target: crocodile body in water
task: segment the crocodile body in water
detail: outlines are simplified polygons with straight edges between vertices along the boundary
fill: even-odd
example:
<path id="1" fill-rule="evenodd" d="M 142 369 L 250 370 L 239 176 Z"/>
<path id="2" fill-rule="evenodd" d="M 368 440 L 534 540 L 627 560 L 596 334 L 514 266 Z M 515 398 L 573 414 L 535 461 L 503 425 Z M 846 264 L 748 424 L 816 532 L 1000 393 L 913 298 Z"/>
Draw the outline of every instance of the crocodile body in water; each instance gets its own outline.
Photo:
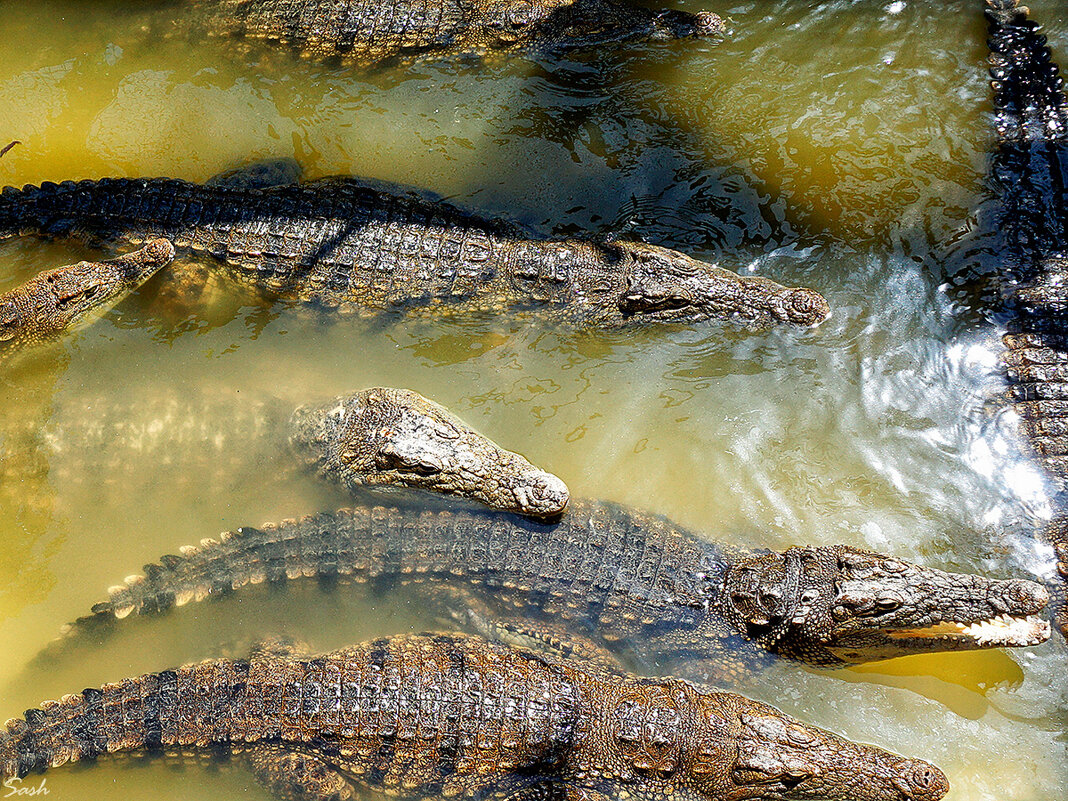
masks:
<path id="1" fill-rule="evenodd" d="M 0 361 L 31 346 L 49 342 L 88 324 L 145 282 L 173 260 L 174 250 L 167 240 L 153 240 L 137 251 L 109 261 L 96 262 L 84 261 L 42 273 L 16 289 L 0 295 Z"/>
<path id="2" fill-rule="evenodd" d="M 688 671 L 702 680 L 744 681 L 777 655 L 824 667 L 922 652 L 1035 644 L 1049 637 L 1049 622 L 1038 618 L 1049 597 L 1039 583 L 949 573 L 842 546 L 789 549 L 785 552 L 747 551 L 702 540 L 667 520 L 606 502 L 574 500 L 560 522 L 548 525 L 510 515 L 476 510 L 422 511 L 380 506 L 344 510 L 256 528 L 242 528 L 168 556 L 111 590 L 111 597 L 67 630 L 95 630 L 136 614 L 152 614 L 256 584 L 311 577 L 367 582 L 375 589 L 407 584 L 428 597 L 437 609 L 479 633 L 617 664 Z"/>
<path id="3" fill-rule="evenodd" d="M 223 38 L 231 45 L 276 45 L 305 57 L 365 67 L 388 61 L 428 57 L 444 58 L 461 54 L 528 49 L 543 50 L 595 46 L 623 40 L 660 40 L 721 35 L 727 28 L 720 16 L 706 12 L 695 14 L 673 10 L 652 11 L 632 3 L 615 0 L 182 0 L 167 21 L 164 34 Z"/>
<path id="4" fill-rule="evenodd" d="M 739 799 L 838 799 L 850 801 L 938 801 L 949 789 L 944 773 L 925 761 L 900 757 L 805 724 L 765 704 L 732 693 L 704 691 L 685 681 L 643 679 L 459 635 L 417 635 L 378 640 L 314 657 L 263 647 L 246 660 L 216 660 L 136 677 L 46 703 L 0 729 L 0 778 L 9 779 L 110 754 L 228 751 L 238 753 L 267 788 L 281 799 L 316 801 L 351 799 L 367 788 L 406 798 L 500 798 L 515 801 L 603 801 L 620 796 L 652 801 L 680 798 L 732 801 Z"/>
<path id="5" fill-rule="evenodd" d="M 562 515 L 570 497 L 562 480 L 534 466 L 521 455 L 501 448 L 439 405 L 410 390 L 377 387 L 345 395 L 324 403 L 294 407 L 279 399 L 250 399 L 238 393 L 159 393 L 118 404 L 79 397 L 73 409 L 53 411 L 59 422 L 30 420 L 17 430 L 0 432 L 0 483 L 20 484 L 30 478 L 25 467 L 27 460 L 55 465 L 49 477 L 54 484 L 68 481 L 96 484 L 128 475 L 127 462 L 142 470 L 140 458 L 148 454 L 164 468 L 169 461 L 189 470 L 211 469 L 218 480 L 233 483 L 243 470 L 261 472 L 272 451 L 352 490 L 367 487 L 378 489 L 419 489 L 463 498 L 499 509 L 548 519 Z"/>
<path id="6" fill-rule="evenodd" d="M 744 277 L 665 248 L 634 242 L 541 238 L 506 220 L 483 218 L 432 195 L 398 186 L 350 178 L 330 178 L 270 186 L 248 186 L 233 182 L 202 185 L 171 179 L 109 179 L 4 189 L 0 197 L 0 240 L 21 234 L 77 238 L 92 244 L 139 243 L 162 237 L 172 241 L 180 257 L 205 259 L 271 298 L 295 300 L 334 313 L 397 311 L 418 314 L 529 312 L 578 326 L 619 327 L 646 322 L 686 322 L 733 318 L 755 327 L 784 323 L 810 327 L 830 315 L 826 299 L 809 288 L 787 288 L 762 277 Z"/>
<path id="7" fill-rule="evenodd" d="M 1057 565 L 1054 618 L 1062 632 L 1068 633 L 1068 609 L 1065 604 L 1068 589 L 1068 107 L 1059 70 L 1027 10 L 1012 0 L 988 0 L 990 59 L 997 137 L 991 180 L 998 204 L 998 267 L 1009 320 L 1004 359 L 1011 385 L 1010 394 L 1023 431 L 1056 486 L 1055 517 L 1044 532 L 1055 550 Z"/>

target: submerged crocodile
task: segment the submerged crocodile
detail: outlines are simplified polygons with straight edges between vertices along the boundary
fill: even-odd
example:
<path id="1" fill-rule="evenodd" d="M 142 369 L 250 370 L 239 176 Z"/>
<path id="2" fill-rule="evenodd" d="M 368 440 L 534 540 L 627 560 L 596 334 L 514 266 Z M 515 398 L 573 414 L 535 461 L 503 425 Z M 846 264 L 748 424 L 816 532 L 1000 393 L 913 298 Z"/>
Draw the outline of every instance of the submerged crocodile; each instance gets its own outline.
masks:
<path id="1" fill-rule="evenodd" d="M 609 664 L 628 663 L 657 669 L 660 663 L 702 679 L 743 680 L 763 667 L 776 655 L 823 668 L 923 652 L 1037 644 L 1049 636 L 1049 622 L 1039 618 L 1049 596 L 1039 583 L 948 573 L 850 547 L 793 547 L 784 552 L 748 551 L 701 540 L 668 520 L 609 503 L 574 500 L 560 523 L 544 524 L 505 514 L 474 510 L 424 511 L 382 506 L 358 508 L 230 532 L 167 556 L 111 590 L 111 598 L 67 629 L 67 634 L 100 627 L 135 614 L 153 614 L 253 585 L 303 577 L 368 582 L 375 590 L 408 584 L 428 598 L 436 610 L 479 632 L 565 654 L 577 654 Z"/>
<path id="2" fill-rule="evenodd" d="M 840 799 L 844 801 L 937 801 L 949 791 L 945 775 L 933 765 L 846 740 L 737 694 L 702 690 L 686 681 L 643 679 L 462 636 L 420 635 L 378 640 L 313 657 L 264 647 L 245 660 L 215 660 L 140 676 L 68 696 L 29 710 L 0 731 L 0 778 L 9 779 L 109 754 L 231 751 L 238 754 L 262 783 L 279 798 L 312 801 L 351 799 L 367 788 L 406 798 L 498 798 L 516 801 L 606 801 L 614 796 L 660 801 L 676 797 L 712 801 L 747 799 Z"/>
<path id="3" fill-rule="evenodd" d="M 182 456 L 199 449 L 197 465 L 213 463 L 220 480 L 233 481 L 240 468 L 225 456 L 229 450 L 259 472 L 271 451 L 284 451 L 284 456 L 353 491 L 363 487 L 420 489 L 460 497 L 499 509 L 542 518 L 555 518 L 564 512 L 570 496 L 562 480 L 534 466 L 521 455 L 501 448 L 439 405 L 410 390 L 377 387 L 297 408 L 279 399 L 210 396 L 205 399 L 194 392 L 129 399 L 124 404 L 77 398 L 75 419 L 60 424 L 30 422 L 31 431 L 0 431 L 0 482 L 22 483 L 27 478 L 21 467 L 26 453 L 68 465 L 75 481 L 96 483 L 146 453 L 158 461 L 183 463 Z"/>
<path id="4" fill-rule="evenodd" d="M 173 179 L 109 179 L 4 189 L 0 197 L 0 240 L 21 234 L 76 238 L 93 245 L 142 242 L 161 237 L 172 240 L 180 257 L 207 260 L 271 298 L 289 299 L 333 313 L 395 310 L 415 314 L 530 312 L 580 326 L 618 327 L 647 322 L 693 322 L 713 318 L 734 318 L 754 326 L 782 323 L 804 326 L 818 325 L 830 314 L 826 299 L 809 288 L 787 288 L 762 277 L 744 277 L 665 248 L 636 242 L 542 238 L 507 220 L 482 218 L 430 194 L 398 186 L 346 177 L 250 187 L 240 174 L 220 183 L 201 185 Z"/>
<path id="5" fill-rule="evenodd" d="M 30 346 L 41 344 L 58 338 L 88 324 L 145 282 L 174 258 L 174 249 L 168 241 L 157 238 L 138 250 L 110 261 L 94 262 L 84 261 L 42 273 L 21 286 L 0 295 L 0 361 Z"/>
<path id="6" fill-rule="evenodd" d="M 168 20 L 166 33 L 225 38 L 232 43 L 279 45 L 304 57 L 366 67 L 390 60 L 408 60 L 418 57 L 448 57 L 466 53 L 587 47 L 625 40 L 649 40 L 715 36 L 726 33 L 726 25 L 718 15 L 706 11 L 694 14 L 673 10 L 652 11 L 632 3 L 613 0 L 182 0 L 172 19 Z"/>
<path id="7" fill-rule="evenodd" d="M 1062 632 L 1068 633 L 1068 488 L 1068 105 L 1057 65 L 1052 62 L 1045 38 L 1015 0 L 988 0 L 990 62 L 997 136 L 991 179 L 999 206 L 997 226 L 1000 279 L 1010 321 L 1004 340 L 1011 397 L 1023 431 L 1057 488 L 1056 516 L 1044 533 L 1055 549 L 1057 564 L 1055 621 Z"/>

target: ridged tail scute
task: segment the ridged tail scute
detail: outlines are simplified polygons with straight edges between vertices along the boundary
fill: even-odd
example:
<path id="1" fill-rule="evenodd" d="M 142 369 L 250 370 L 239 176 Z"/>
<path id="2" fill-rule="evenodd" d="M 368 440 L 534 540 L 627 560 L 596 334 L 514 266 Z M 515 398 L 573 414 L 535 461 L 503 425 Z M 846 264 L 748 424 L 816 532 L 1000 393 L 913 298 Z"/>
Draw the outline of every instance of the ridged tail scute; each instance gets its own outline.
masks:
<path id="1" fill-rule="evenodd" d="M 1068 107 L 1063 81 L 1036 23 L 1028 18 L 1026 10 L 1007 0 L 988 0 L 990 75 L 993 92 L 998 144 L 992 164 L 992 191 L 998 196 L 1001 209 L 999 228 L 1003 239 L 1002 290 L 1012 310 L 1026 315 L 1063 316 L 1068 307 L 1068 299 L 1054 275 L 1068 265 Z"/>
<path id="2" fill-rule="evenodd" d="M 21 231 L 22 190 L 6 185 L 0 192 L 0 241 L 18 236 Z"/>
<path id="3" fill-rule="evenodd" d="M 67 181 L 60 184 L 45 182 L 38 186 L 26 185 L 21 188 L 7 186 L 0 193 L 0 240 L 21 235 L 65 235 L 74 224 L 73 209 L 89 211 L 92 200 L 90 193 L 95 182 L 84 181 L 77 184 Z"/>
<path id="4" fill-rule="evenodd" d="M 224 595 L 249 584 L 274 583 L 304 576 L 329 578 L 356 570 L 354 553 L 353 514 L 342 511 L 337 514 L 325 513 L 256 528 L 246 527 L 222 533 L 217 539 L 203 539 L 198 545 L 181 547 L 178 555 L 164 555 L 158 562 L 144 565 L 142 574 L 130 575 L 124 582 L 109 589 L 109 599 L 93 606 L 90 614 L 65 627 L 63 634 L 69 636 L 92 631 L 132 615 L 154 616 L 186 604 Z"/>
<path id="5" fill-rule="evenodd" d="M 1068 108 L 1058 67 L 1052 60 L 1045 36 L 1039 33 L 1039 26 L 1028 17 L 1028 11 L 1014 0 L 987 0 L 989 29 L 990 67 L 999 140 L 1006 141 L 1033 138 L 1068 140 Z"/>
<path id="6" fill-rule="evenodd" d="M 39 708 L 27 710 L 23 718 L 10 719 L 0 737 L 0 761 L 4 778 L 23 777 L 68 763 L 92 759 L 104 754 L 125 750 L 159 748 L 162 740 L 160 724 L 161 700 L 168 686 L 173 686 L 173 671 L 145 676 L 66 696 L 59 700 L 47 702 Z"/>
<path id="7" fill-rule="evenodd" d="M 135 179 L 102 179 L 98 180 L 66 181 L 61 183 L 43 182 L 39 185 L 26 185 L 21 188 L 5 187 L 0 193 L 0 240 L 20 235 L 55 237 L 77 236 L 93 244 L 114 240 L 123 226 L 131 226 L 146 199 L 151 200 L 152 191 L 160 192 L 160 181 Z"/>
<path id="8" fill-rule="evenodd" d="M 21 777 L 72 762 L 94 759 L 105 754 L 156 752 L 165 747 L 202 746 L 214 743 L 226 744 L 247 739 L 249 715 L 247 705 L 250 665 L 244 660 L 216 660 L 127 679 L 42 704 L 41 708 L 28 710 L 23 718 L 10 720 L 0 738 L 0 763 L 4 778 Z"/>

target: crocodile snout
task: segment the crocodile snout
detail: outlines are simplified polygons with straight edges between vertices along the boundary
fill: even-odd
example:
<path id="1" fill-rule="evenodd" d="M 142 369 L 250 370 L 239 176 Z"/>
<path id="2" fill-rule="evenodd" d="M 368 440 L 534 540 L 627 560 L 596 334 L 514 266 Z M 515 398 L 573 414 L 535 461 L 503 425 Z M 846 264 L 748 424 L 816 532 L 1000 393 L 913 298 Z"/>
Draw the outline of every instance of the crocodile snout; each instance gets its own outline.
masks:
<path id="1" fill-rule="evenodd" d="M 1032 581 L 1014 579 L 1005 582 L 1001 599 L 992 599 L 992 604 L 1001 612 L 1007 612 L 1011 610 L 1015 615 L 1034 614 L 1042 611 L 1047 605 L 1050 599 L 1049 591 L 1042 585 Z"/>
<path id="2" fill-rule="evenodd" d="M 563 514 L 570 500 L 569 491 L 565 483 L 555 475 L 541 471 L 525 474 L 512 489 L 520 512 L 527 515 L 544 518 L 553 518 Z"/>
<path id="3" fill-rule="evenodd" d="M 948 779 L 940 769 L 931 764 L 921 760 L 903 760 L 897 767 L 895 777 L 893 781 L 895 787 L 910 801 L 937 801 L 945 796 L 949 789 Z"/>

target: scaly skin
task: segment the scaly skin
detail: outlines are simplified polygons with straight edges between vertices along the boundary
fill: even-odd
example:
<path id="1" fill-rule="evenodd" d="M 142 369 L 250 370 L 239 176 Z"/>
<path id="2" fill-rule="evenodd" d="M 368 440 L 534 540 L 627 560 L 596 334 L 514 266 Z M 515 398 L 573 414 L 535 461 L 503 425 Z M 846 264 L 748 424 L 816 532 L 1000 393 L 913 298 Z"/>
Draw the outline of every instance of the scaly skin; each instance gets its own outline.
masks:
<path id="1" fill-rule="evenodd" d="M 378 640 L 313 658 L 263 652 L 245 660 L 218 660 L 142 676 L 62 698 L 11 721 L 0 735 L 0 775 L 7 779 L 106 754 L 230 748 L 243 754 L 259 778 L 282 799 L 353 799 L 359 790 L 375 789 L 407 798 L 498 797 L 522 801 L 603 801 L 621 795 L 651 801 L 678 797 L 714 801 L 749 799 L 840 799 L 844 801 L 938 801 L 949 789 L 944 773 L 927 762 L 900 757 L 875 747 L 857 744 L 734 693 L 703 691 L 684 681 L 641 679 L 486 642 L 474 637 L 420 635 Z"/>
<path id="2" fill-rule="evenodd" d="M 388 586 L 410 584 L 421 590 L 439 609 L 471 627 L 558 651 L 651 664 L 689 665 L 697 676 L 744 680 L 777 655 L 824 667 L 914 653 L 1040 643 L 1049 636 L 1049 623 L 1037 618 L 1049 598 L 1042 585 L 1020 580 L 1002 581 L 939 571 L 849 547 L 792 548 L 783 553 L 740 551 L 700 540 L 669 521 L 609 503 L 573 500 L 567 514 L 557 524 L 543 524 L 508 515 L 477 511 L 421 511 L 384 507 L 365 507 L 254 528 L 242 528 L 168 556 L 111 590 L 111 598 L 73 626 L 74 631 L 139 614 L 153 614 L 250 585 L 303 577 L 344 578 Z"/>
<path id="3" fill-rule="evenodd" d="M 110 261 L 96 262 L 84 261 L 42 273 L 16 289 L 0 295 L 0 361 L 26 348 L 54 340 L 87 325 L 140 286 L 174 258 L 174 249 L 167 240 L 158 239 L 150 242 L 139 250 Z"/>
<path id="4" fill-rule="evenodd" d="M 435 403 L 410 390 L 377 387 L 356 392 L 321 404 L 293 408 L 276 399 L 184 392 L 179 396 L 162 394 L 122 404 L 78 398 L 75 420 L 64 420 L 62 410 L 54 413 L 63 423 L 30 421 L 25 428 L 0 431 L 0 484 L 23 482 L 27 458 L 59 463 L 51 476 L 53 483 L 99 481 L 150 454 L 163 461 L 178 453 L 189 457 L 189 462 L 215 471 L 221 481 L 232 481 L 243 465 L 246 470 L 280 450 L 304 466 L 356 493 L 358 488 L 422 490 L 459 497 L 505 511 L 551 519 L 563 514 L 570 496 L 561 479 L 537 468 L 519 454 L 503 449 Z"/>
<path id="5" fill-rule="evenodd" d="M 733 318 L 751 326 L 820 324 L 830 313 L 825 299 L 812 289 L 789 289 L 764 278 L 742 276 L 664 248 L 635 242 L 540 239 L 508 221 L 481 218 L 431 195 L 396 186 L 344 177 L 275 186 L 199 185 L 172 179 L 111 179 L 4 189 L 0 199 L 0 239 L 22 234 L 80 238 L 93 245 L 170 238 L 181 257 L 210 258 L 269 297 L 295 300 L 332 313 L 399 311 L 415 314 L 535 312 L 542 316 L 580 326 L 620 327 L 649 322 L 683 322 Z"/>
<path id="6" fill-rule="evenodd" d="M 1057 488 L 1055 517 L 1043 533 L 1055 550 L 1058 576 L 1054 578 L 1054 621 L 1062 633 L 1068 634 L 1068 376 L 1068 204 L 1068 106 L 1058 68 L 1027 10 L 1012 0 L 988 0 L 990 63 L 998 141 L 992 167 L 992 183 L 1000 204 L 998 230 L 1002 238 L 999 255 L 1003 292 L 1011 319 L 1004 342 L 1008 351 L 1004 358 L 1011 386 L 1010 396 L 1021 419 L 1022 430 Z"/>
<path id="7" fill-rule="evenodd" d="M 240 43 L 278 45 L 303 57 L 365 67 L 393 59 L 408 60 L 418 57 L 450 57 L 466 53 L 584 47 L 625 40 L 703 37 L 725 34 L 723 19 L 712 13 L 691 14 L 672 10 L 655 12 L 636 5 L 604 0 L 189 0 L 180 6 L 169 29 L 174 32 L 223 38 Z"/>

